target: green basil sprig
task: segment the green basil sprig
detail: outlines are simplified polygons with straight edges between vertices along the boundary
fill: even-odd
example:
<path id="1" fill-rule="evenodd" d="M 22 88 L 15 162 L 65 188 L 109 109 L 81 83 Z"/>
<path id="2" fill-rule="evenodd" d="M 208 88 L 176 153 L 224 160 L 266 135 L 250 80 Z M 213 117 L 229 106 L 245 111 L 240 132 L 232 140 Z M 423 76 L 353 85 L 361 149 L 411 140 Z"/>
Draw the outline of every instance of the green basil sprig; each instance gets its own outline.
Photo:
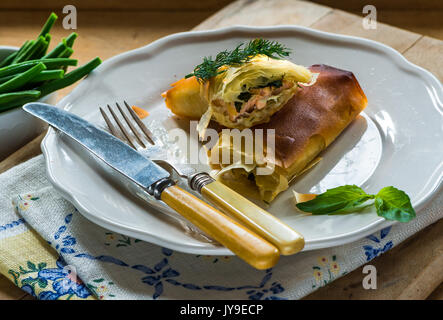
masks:
<path id="1" fill-rule="evenodd" d="M 326 215 L 344 214 L 359 211 L 368 206 L 375 205 L 376 211 L 378 216 L 383 217 L 388 220 L 396 220 L 402 222 L 408 222 L 417 216 L 412 206 L 409 196 L 404 192 L 391 186 L 383 188 L 375 195 L 368 194 L 362 189 L 355 185 L 345 185 L 335 188 L 329 189 L 312 200 L 296 204 L 297 208 L 305 212 L 311 213 L 314 215 Z"/>

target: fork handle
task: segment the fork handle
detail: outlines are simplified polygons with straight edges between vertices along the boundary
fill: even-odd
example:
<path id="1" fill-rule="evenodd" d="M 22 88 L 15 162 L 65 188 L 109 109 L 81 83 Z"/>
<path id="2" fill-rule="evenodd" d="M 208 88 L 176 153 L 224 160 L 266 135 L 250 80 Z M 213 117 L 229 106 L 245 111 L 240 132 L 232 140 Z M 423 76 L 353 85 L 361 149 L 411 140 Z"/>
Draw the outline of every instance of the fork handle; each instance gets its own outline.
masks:
<path id="1" fill-rule="evenodd" d="M 204 197 L 229 214 L 240 221 L 250 229 L 276 246 L 282 255 L 289 255 L 297 253 L 303 249 L 305 242 L 303 236 L 274 216 L 230 188 L 220 182 L 213 179 L 206 173 L 198 173 L 191 181 L 191 188 L 196 188 Z"/>
<path id="2" fill-rule="evenodd" d="M 176 185 L 173 185 L 166 188 L 161 192 L 160 199 L 192 223 L 226 247 L 239 257 L 257 269 L 265 269 L 273 267 L 277 262 L 279 258 L 279 251 L 275 246 L 246 228 L 234 220 Z"/>

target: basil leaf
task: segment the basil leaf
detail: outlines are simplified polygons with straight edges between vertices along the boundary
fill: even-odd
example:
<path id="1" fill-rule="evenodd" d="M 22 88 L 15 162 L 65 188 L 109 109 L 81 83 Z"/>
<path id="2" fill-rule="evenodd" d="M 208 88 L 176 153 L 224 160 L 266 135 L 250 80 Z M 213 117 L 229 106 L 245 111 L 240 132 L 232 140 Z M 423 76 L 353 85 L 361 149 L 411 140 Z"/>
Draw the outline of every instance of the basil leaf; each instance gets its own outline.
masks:
<path id="1" fill-rule="evenodd" d="M 376 210 L 378 215 L 388 220 L 396 220 L 402 222 L 407 222 L 411 220 L 417 216 L 413 208 L 409 197 L 406 193 L 391 186 L 390 187 L 386 187 L 380 190 L 376 196 L 375 201 Z"/>
<path id="2" fill-rule="evenodd" d="M 359 187 L 355 185 L 346 185 L 330 189 L 329 189 L 312 200 L 296 204 L 297 208 L 305 212 L 309 212 L 314 215 L 335 214 L 345 213 L 362 209 L 366 205 L 362 205 L 367 201 L 375 197 L 366 193 Z"/>

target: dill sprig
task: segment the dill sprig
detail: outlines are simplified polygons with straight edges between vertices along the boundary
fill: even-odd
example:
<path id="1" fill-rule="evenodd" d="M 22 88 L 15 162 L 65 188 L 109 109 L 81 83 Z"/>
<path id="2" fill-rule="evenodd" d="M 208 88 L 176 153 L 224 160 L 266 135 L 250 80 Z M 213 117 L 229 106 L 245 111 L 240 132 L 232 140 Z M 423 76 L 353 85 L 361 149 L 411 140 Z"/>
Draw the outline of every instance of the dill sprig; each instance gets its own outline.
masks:
<path id="1" fill-rule="evenodd" d="M 195 76 L 198 80 L 202 82 L 220 74 L 226 71 L 225 69 L 220 70 L 219 68 L 223 66 L 230 66 L 242 64 L 247 62 L 255 56 L 260 54 L 265 55 L 271 58 L 278 59 L 289 56 L 291 50 L 285 47 L 281 44 L 277 42 L 263 39 L 255 39 L 248 42 L 245 46 L 244 42 L 231 51 L 226 50 L 218 53 L 213 60 L 211 56 L 203 58 L 203 62 L 195 67 L 193 73 L 186 75 L 185 78 Z"/>

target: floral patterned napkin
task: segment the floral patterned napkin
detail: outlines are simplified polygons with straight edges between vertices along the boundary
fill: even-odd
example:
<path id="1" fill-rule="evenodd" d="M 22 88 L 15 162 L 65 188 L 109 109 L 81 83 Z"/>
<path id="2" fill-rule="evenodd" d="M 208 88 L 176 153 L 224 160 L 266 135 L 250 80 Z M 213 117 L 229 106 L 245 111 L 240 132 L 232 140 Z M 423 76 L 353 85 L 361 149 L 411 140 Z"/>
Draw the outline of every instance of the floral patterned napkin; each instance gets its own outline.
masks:
<path id="1" fill-rule="evenodd" d="M 85 219 L 72 205 L 61 197 L 49 184 L 45 178 L 43 157 L 39 156 L 0 175 L 1 193 L 0 198 L 0 272 L 11 279 L 18 286 L 40 299 L 96 298 L 101 299 L 298 299 L 355 269 L 391 248 L 428 225 L 443 217 L 443 194 L 438 195 L 429 207 L 418 213 L 418 218 L 407 224 L 397 224 L 351 244 L 320 250 L 305 252 L 289 257 L 282 257 L 275 268 L 260 271 L 253 269 L 235 257 L 191 255 L 177 252 L 106 230 Z"/>

